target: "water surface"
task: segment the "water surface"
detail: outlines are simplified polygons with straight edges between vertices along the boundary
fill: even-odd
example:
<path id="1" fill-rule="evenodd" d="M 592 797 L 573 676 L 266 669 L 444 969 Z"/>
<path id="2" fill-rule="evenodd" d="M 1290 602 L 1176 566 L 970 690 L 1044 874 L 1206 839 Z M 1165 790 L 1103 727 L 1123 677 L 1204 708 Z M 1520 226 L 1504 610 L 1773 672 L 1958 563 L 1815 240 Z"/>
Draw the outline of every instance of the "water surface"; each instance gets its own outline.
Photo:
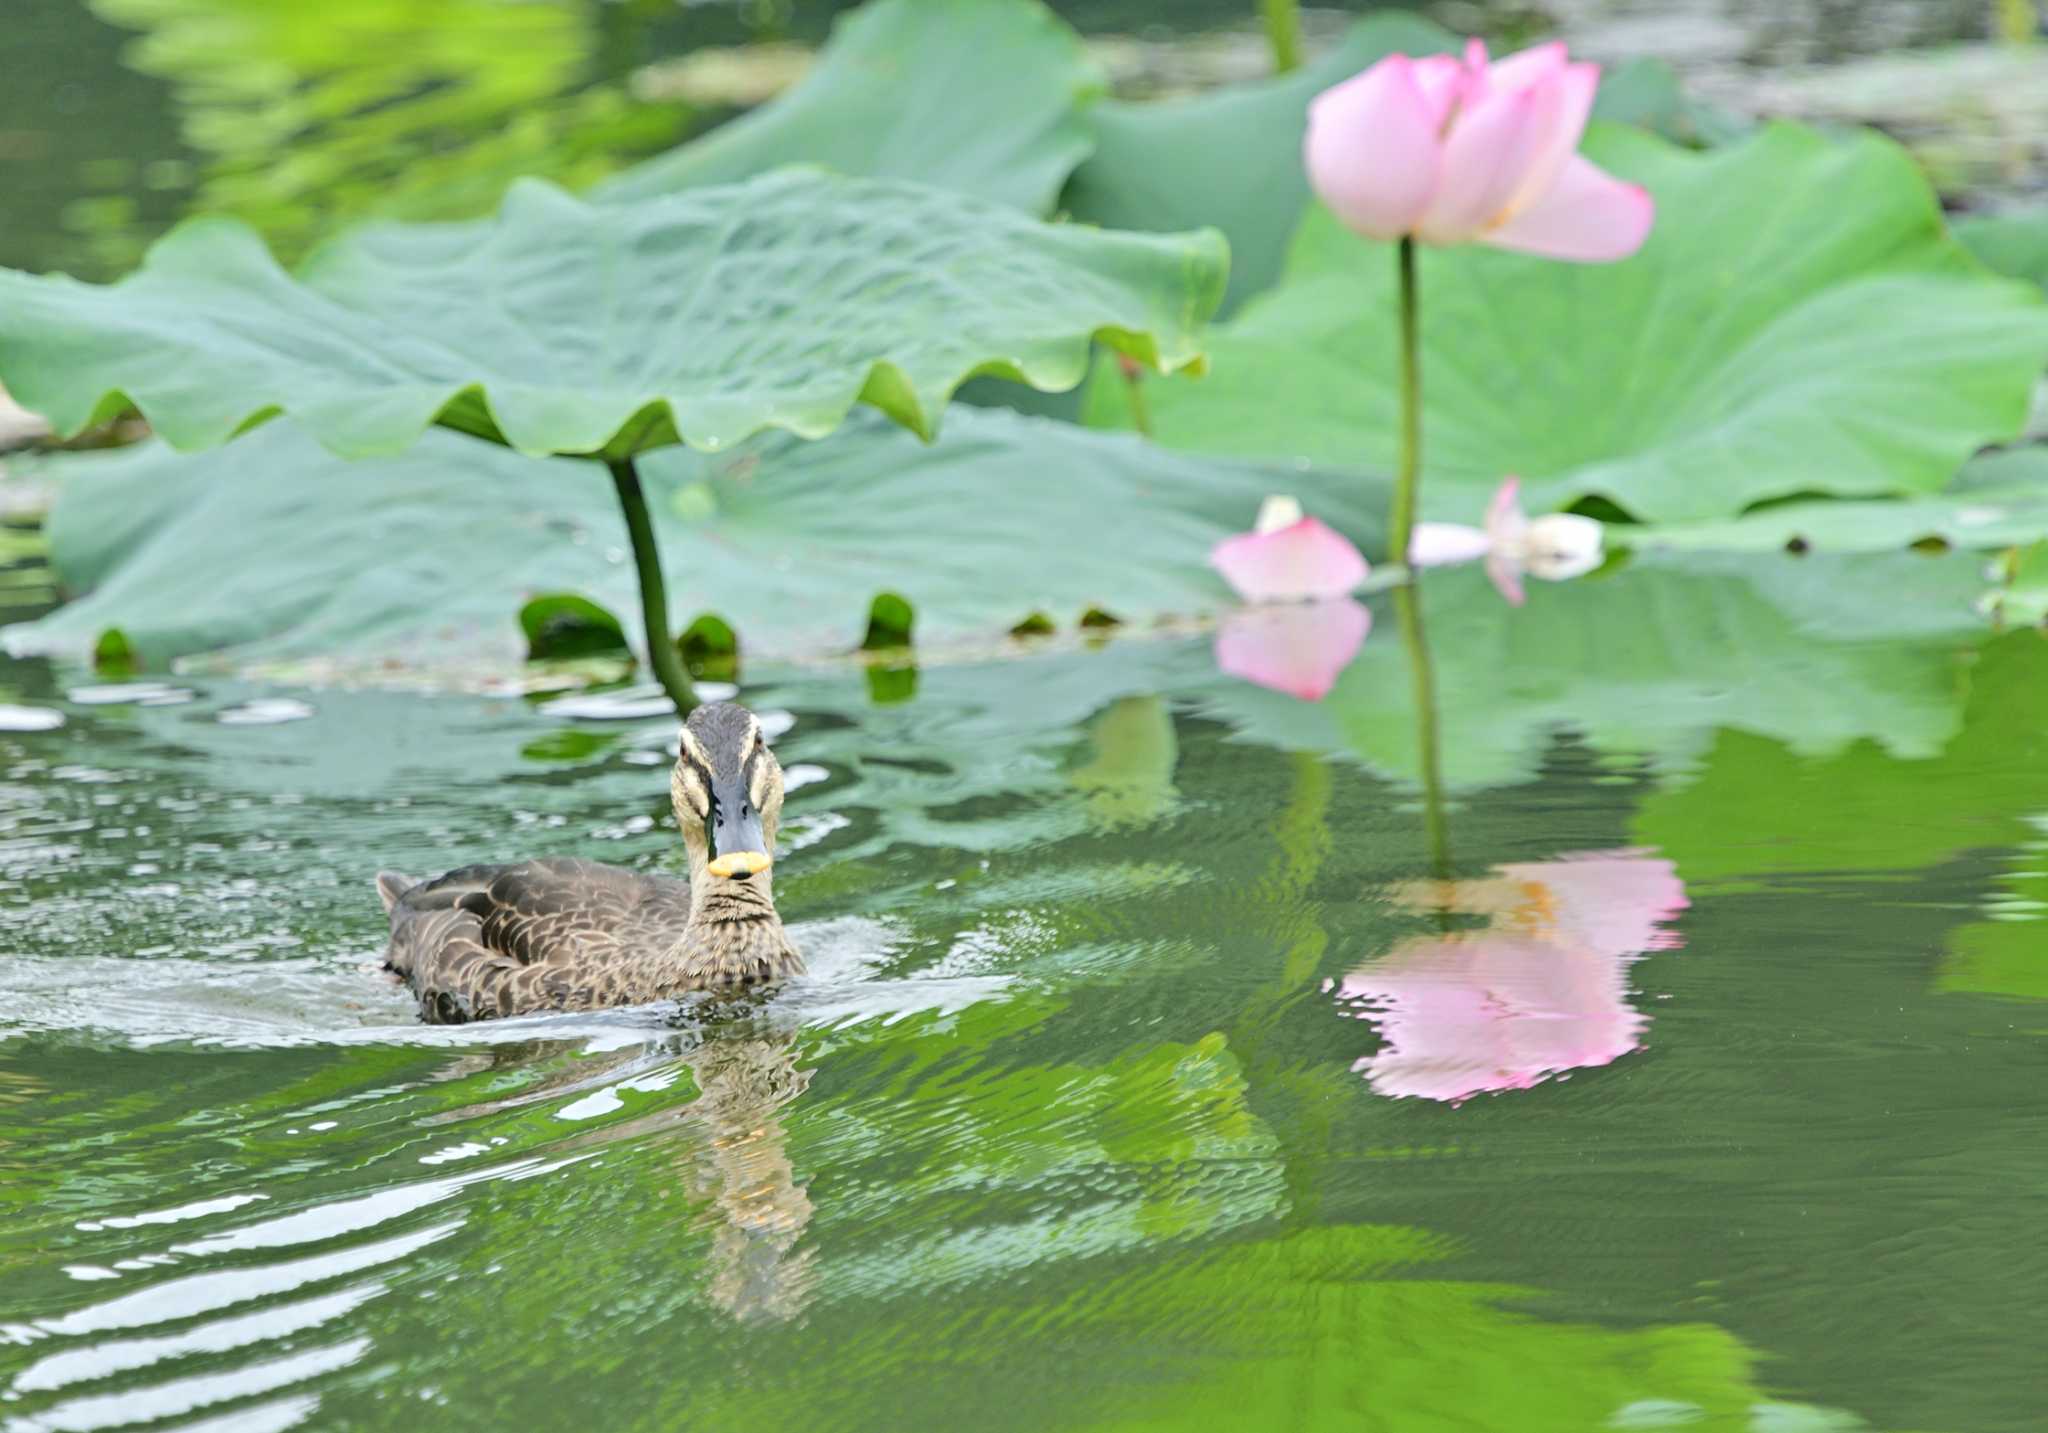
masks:
<path id="1" fill-rule="evenodd" d="M 0 1417 L 11 1428 L 392 1426 L 940 1428 L 1206 1427 L 1219 1407 L 1256 1429 L 2020 1429 L 2038 1427 L 2042 1189 L 2048 1188 L 2048 980 L 2039 937 L 2048 795 L 2032 712 L 2048 691 L 2048 643 L 1961 630 L 1855 641 L 1855 670 L 1895 677 L 1898 699 L 1860 735 L 1781 705 L 1798 672 L 1703 688 L 1654 717 L 1580 691 L 1502 737 L 1517 708 L 1446 714 L 1448 864 L 1430 855 L 1419 787 L 1374 745 L 1289 740 L 1292 698 L 1212 684 L 1206 640 L 1133 641 L 874 678 L 858 667 L 750 679 L 796 783 L 777 891 L 814 971 L 774 999 L 714 1018 L 669 1007 L 428 1030 L 375 966 L 383 929 L 371 872 L 560 850 L 669 870 L 680 860 L 665 794 L 671 723 L 581 719 L 532 701 L 261 688 L 183 678 L 110 693 L 88 673 L 27 662 L 0 667 L 0 703 L 64 715 L 62 728 L 0 733 Z M 1475 680 L 1445 652 L 1447 708 Z M 1495 620 L 1539 622 L 1560 587 Z"/>

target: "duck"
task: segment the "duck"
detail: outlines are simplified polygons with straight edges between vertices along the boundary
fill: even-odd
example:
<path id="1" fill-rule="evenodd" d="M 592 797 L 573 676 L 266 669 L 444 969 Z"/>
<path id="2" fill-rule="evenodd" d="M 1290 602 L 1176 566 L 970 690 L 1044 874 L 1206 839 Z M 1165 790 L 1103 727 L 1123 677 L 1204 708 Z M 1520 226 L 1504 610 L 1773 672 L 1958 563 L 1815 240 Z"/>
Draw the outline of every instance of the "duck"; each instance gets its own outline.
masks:
<path id="1" fill-rule="evenodd" d="M 565 856 L 466 866 L 426 880 L 385 869 L 374 878 L 391 927 L 384 964 L 412 989 L 427 1024 L 455 1024 L 510 1016 L 645 1004 L 702 991 L 730 997 L 804 974 L 804 963 L 779 917 L 772 891 L 773 854 L 785 790 L 783 773 L 756 715 L 736 703 L 716 702 L 694 708 L 682 724 L 669 792 L 688 860 L 688 880 Z"/>

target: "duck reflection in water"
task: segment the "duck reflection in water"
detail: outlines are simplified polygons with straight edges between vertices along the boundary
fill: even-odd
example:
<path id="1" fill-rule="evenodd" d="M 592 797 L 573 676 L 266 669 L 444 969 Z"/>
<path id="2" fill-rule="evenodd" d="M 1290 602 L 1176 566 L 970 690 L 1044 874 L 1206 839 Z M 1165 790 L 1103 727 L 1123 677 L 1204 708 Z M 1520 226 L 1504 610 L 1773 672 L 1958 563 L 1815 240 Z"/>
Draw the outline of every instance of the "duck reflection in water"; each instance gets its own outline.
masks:
<path id="1" fill-rule="evenodd" d="M 620 1144 L 664 1144 L 698 1226 L 711 1229 L 706 1292 L 716 1306 L 742 1324 L 785 1322 L 802 1314 L 815 1293 L 814 1249 L 799 1246 L 815 1208 L 789 1157 L 784 1112 L 808 1086 L 812 1072 L 798 1068 L 795 1035 L 737 1021 L 592 1058 L 577 1058 L 513 1098 L 454 1111 L 444 1118 L 457 1122 L 516 1106 L 531 1106 L 579 1090 L 601 1095 L 626 1085 L 641 1090 L 660 1090 L 677 1071 L 687 1071 L 697 1089 L 696 1098 L 573 1135 L 553 1147 L 562 1154 Z M 545 1041 L 497 1047 L 487 1055 L 465 1057 L 446 1072 L 451 1077 L 477 1072 L 479 1061 L 487 1067 L 524 1066 L 576 1056 L 586 1047 L 574 1042 Z"/>
<path id="2" fill-rule="evenodd" d="M 702 1129 L 703 1143 L 686 1171 L 693 1200 L 717 1209 L 708 1292 L 715 1303 L 742 1323 L 789 1321 L 802 1312 L 815 1292 L 814 1248 L 797 1246 L 814 1210 L 806 1188 L 798 1183 L 788 1152 L 781 1111 L 808 1087 L 810 1071 L 796 1069 L 791 1039 L 776 1040 L 721 1040 L 700 1048 L 690 1062 L 701 1094 L 688 1109 Z"/>
<path id="3" fill-rule="evenodd" d="M 1378 1093 L 1457 1102 L 1479 1093 L 1523 1089 L 1557 1073 L 1606 1065 L 1638 1048 L 1648 1019 L 1628 1003 L 1627 967 L 1647 952 L 1676 948 L 1680 938 L 1665 925 L 1689 904 L 1673 864 L 1646 851 L 1625 849 L 1496 866 L 1490 877 L 1405 883 L 1392 889 L 1393 904 L 1411 912 L 1483 918 L 1484 924 L 1403 940 L 1388 953 L 1353 970 L 1333 986 L 1340 1007 L 1378 1025 L 1385 1047 L 1355 1064 Z"/>

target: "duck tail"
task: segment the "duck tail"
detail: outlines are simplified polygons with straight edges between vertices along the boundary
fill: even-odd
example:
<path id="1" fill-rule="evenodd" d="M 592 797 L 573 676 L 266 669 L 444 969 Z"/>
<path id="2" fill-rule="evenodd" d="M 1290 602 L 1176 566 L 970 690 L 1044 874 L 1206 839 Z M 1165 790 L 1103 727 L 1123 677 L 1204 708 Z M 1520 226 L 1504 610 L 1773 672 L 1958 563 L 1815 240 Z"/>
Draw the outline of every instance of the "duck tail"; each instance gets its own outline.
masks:
<path id="1" fill-rule="evenodd" d="M 375 878 L 377 889 L 387 914 L 391 912 L 403 895 L 423 882 L 419 879 L 391 869 L 378 872 Z"/>

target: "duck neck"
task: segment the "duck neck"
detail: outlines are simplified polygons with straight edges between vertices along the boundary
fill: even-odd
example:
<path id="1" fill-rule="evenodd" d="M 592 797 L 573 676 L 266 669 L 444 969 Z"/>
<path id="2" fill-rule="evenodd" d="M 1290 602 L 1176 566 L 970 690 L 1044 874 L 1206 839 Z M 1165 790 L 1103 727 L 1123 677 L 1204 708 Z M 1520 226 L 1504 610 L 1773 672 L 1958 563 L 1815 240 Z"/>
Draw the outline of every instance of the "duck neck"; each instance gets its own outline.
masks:
<path id="1" fill-rule="evenodd" d="M 771 871 L 765 870 L 742 880 L 716 877 L 706 872 L 699 872 L 693 879 L 691 929 L 714 928 L 726 925 L 765 921 L 780 929 L 781 921 L 774 902 Z"/>
<path id="2" fill-rule="evenodd" d="M 763 871 L 743 880 L 714 877 L 701 871 L 693 881 L 692 915 L 674 953 L 684 969 L 688 983 L 697 988 L 718 988 L 763 983 L 803 972 L 803 963 L 790 941 L 775 906 L 769 872 Z"/>

